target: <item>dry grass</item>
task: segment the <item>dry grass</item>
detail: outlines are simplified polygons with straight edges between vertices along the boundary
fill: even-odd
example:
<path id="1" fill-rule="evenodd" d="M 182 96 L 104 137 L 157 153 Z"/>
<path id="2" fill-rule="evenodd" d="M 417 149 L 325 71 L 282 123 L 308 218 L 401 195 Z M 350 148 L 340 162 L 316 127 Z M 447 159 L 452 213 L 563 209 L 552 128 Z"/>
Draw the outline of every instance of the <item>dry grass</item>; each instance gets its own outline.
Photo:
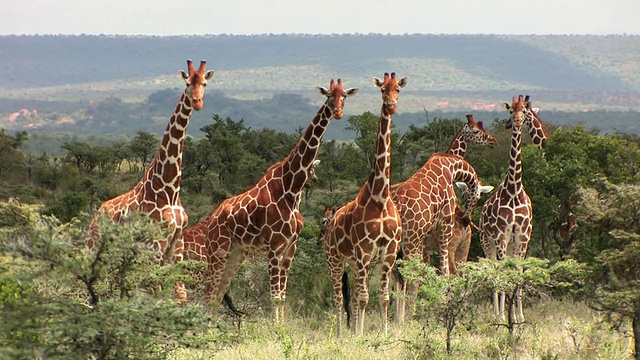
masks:
<path id="1" fill-rule="evenodd" d="M 581 303 L 547 300 L 527 308 L 527 324 L 521 326 L 513 338 L 509 337 L 506 328 L 497 326 L 486 316 L 481 316 L 473 325 L 457 327 L 453 341 L 453 355 L 447 356 L 444 330 L 433 322 L 414 321 L 399 325 L 391 324 L 389 334 L 380 333 L 380 320 L 372 313 L 368 317 L 364 336 L 347 335 L 337 340 L 334 330 L 334 321 L 328 314 L 326 319 L 290 319 L 284 324 L 277 325 L 266 319 L 250 319 L 244 322 L 240 330 L 234 329 L 227 323 L 224 339 L 207 350 L 182 350 L 175 353 L 173 359 L 207 359 L 216 358 L 228 360 L 245 359 L 520 359 L 623 359 L 632 358 L 629 338 L 609 328 L 599 315 Z"/>

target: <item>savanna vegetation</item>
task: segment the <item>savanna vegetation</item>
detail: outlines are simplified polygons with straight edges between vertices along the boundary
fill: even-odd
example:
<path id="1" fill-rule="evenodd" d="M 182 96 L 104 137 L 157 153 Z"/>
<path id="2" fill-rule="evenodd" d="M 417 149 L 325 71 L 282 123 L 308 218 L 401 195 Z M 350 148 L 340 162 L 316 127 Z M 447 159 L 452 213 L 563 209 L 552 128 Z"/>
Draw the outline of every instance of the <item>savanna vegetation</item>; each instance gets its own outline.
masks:
<path id="1" fill-rule="evenodd" d="M 534 231 L 527 258 L 495 264 L 484 260 L 475 231 L 468 265 L 462 267 L 463 277 L 440 278 L 432 267 L 411 263 L 405 275 L 418 277 L 422 284 L 416 317 L 382 335 L 375 319 L 376 301 L 371 301 L 365 336 L 335 339 L 331 289 L 322 246 L 316 242 L 323 206 L 341 204 L 353 198 L 369 173 L 378 115 L 366 112 L 330 125 L 349 128 L 354 135 L 352 141 L 325 140 L 319 153 L 318 182 L 307 190 L 300 209 L 306 220 L 289 280 L 287 323 L 272 324 L 266 263 L 249 260 L 238 272 L 229 290 L 238 309 L 246 314 L 241 321 L 225 313 L 211 319 L 193 275 L 202 265 L 188 263 L 164 267 L 154 265 L 141 242 L 161 236 L 162 229 L 142 216 L 133 218 L 123 226 L 110 226 L 106 221 L 98 252 L 85 251 L 88 218 L 102 201 L 126 191 L 139 179 L 160 141 L 154 134 L 141 130 L 130 139 L 108 142 L 69 139 L 61 145 L 61 156 L 24 151 L 30 133 L 0 131 L 0 311 L 4 320 L 0 326 L 0 355 L 10 358 L 213 358 L 458 358 L 579 359 L 640 357 L 640 343 L 635 336 L 640 332 L 639 252 L 640 138 L 626 133 L 605 134 L 580 126 L 559 128 L 552 117 L 546 118 L 551 134 L 544 152 L 528 144 L 523 147 L 524 183 L 534 205 Z M 251 128 L 242 120 L 217 115 L 199 128 L 204 137 L 187 139 L 184 152 L 182 200 L 193 224 L 209 214 L 217 202 L 252 185 L 271 164 L 285 157 L 300 136 L 301 129 L 291 132 Z M 421 126 L 413 125 L 392 135 L 392 183 L 408 178 L 435 151 L 444 151 L 462 123 L 459 119 L 424 117 Z M 471 146 L 466 157 L 486 184 L 498 185 L 506 173 L 510 132 L 504 128 L 505 120 L 484 121 L 501 145 L 493 149 Z M 516 284 L 525 291 L 525 323 L 500 322 L 490 316 L 490 294 L 495 288 L 513 295 Z M 178 279 L 191 284 L 191 303 L 182 307 L 171 299 L 171 284 Z M 375 299 L 377 290 L 373 279 L 370 296 Z M 573 218 L 578 226 L 566 227 Z M 478 207 L 472 217 L 478 220 Z"/>

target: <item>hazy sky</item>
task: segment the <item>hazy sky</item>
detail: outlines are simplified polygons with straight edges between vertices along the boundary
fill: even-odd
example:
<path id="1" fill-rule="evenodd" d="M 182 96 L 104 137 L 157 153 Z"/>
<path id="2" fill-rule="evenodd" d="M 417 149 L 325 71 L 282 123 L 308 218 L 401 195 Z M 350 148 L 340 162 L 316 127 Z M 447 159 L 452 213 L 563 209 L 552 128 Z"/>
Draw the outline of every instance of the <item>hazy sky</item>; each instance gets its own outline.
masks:
<path id="1" fill-rule="evenodd" d="M 0 35 L 15 34 L 82 34 L 175 35 L 293 33 L 329 34 L 354 33 L 401 33 L 520 34 L 640 34 L 640 0 L 532 0 L 526 1 L 508 0 L 230 0 L 0 0 Z"/>

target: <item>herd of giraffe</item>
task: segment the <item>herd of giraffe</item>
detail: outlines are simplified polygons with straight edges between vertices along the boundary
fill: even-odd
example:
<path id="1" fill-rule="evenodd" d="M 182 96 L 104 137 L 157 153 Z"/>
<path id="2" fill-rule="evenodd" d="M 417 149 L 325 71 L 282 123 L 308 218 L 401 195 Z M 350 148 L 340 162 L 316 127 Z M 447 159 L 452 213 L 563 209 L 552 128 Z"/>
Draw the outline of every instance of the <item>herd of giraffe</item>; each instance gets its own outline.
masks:
<path id="1" fill-rule="evenodd" d="M 169 121 L 157 153 L 140 181 L 129 191 L 103 203 L 97 213 L 106 213 L 114 222 L 121 222 L 130 211 L 146 212 L 152 220 L 164 222 L 172 231 L 167 238 L 152 244 L 160 263 L 175 263 L 185 259 L 206 262 L 205 294 L 214 311 L 221 302 L 234 275 L 248 255 L 266 256 L 270 281 L 270 293 L 276 321 L 283 319 L 288 276 L 304 221 L 299 206 L 304 189 L 316 176 L 314 169 L 322 139 L 332 119 L 342 119 L 346 98 L 356 94 L 357 88 L 345 89 L 341 80 L 331 80 L 329 88 L 317 87 L 326 99 L 292 150 L 283 160 L 272 165 L 255 185 L 244 192 L 222 201 L 205 219 L 188 228 L 188 216 L 180 200 L 182 154 L 191 112 L 202 109 L 205 86 L 215 72 L 206 70 L 206 61 L 201 61 L 198 71 L 188 59 L 188 73 L 181 71 L 186 87 Z M 471 239 L 471 214 L 481 194 L 493 191 L 493 186 L 484 186 L 472 166 L 464 158 L 468 144 L 472 143 L 495 147 L 498 141 L 471 115 L 467 115 L 467 122 L 457 134 L 445 153 L 434 153 L 414 175 L 402 183 L 390 185 L 391 145 L 391 120 L 396 111 L 400 91 L 407 83 L 407 78 L 385 73 L 383 79 L 373 77 L 373 84 L 382 92 L 382 104 L 375 146 L 375 160 L 368 178 L 354 199 L 340 207 L 327 208 L 322 224 L 318 242 L 323 243 L 330 275 L 333 285 L 338 337 L 341 330 L 343 297 L 343 280 L 348 268 L 354 276 L 355 333 L 363 334 L 365 310 L 369 300 L 368 287 L 369 274 L 373 265 L 380 260 L 380 303 L 383 330 L 387 330 L 387 314 L 390 301 L 389 285 L 398 257 L 427 260 L 430 252 L 437 249 L 441 255 L 440 271 L 443 275 L 458 274 L 457 263 L 466 260 Z M 518 96 L 505 106 L 511 115 L 506 125 L 512 129 L 509 168 L 504 180 L 484 205 L 478 227 L 483 249 L 487 258 L 500 260 L 508 256 L 525 256 L 532 228 L 532 207 L 522 183 L 521 130 L 525 124 L 535 145 L 543 147 L 547 135 L 544 125 L 526 97 Z M 418 285 L 398 278 L 396 284 L 400 285 L 395 314 L 398 322 L 412 312 Z M 494 295 L 494 311 L 497 316 L 504 316 L 504 293 Z M 188 300 L 184 284 L 178 282 L 175 286 L 176 299 L 183 302 Z M 459 208 L 454 186 L 461 187 L 466 207 Z M 523 320 L 521 299 L 518 295 L 518 316 Z M 93 221 L 90 227 L 93 235 L 99 230 Z"/>

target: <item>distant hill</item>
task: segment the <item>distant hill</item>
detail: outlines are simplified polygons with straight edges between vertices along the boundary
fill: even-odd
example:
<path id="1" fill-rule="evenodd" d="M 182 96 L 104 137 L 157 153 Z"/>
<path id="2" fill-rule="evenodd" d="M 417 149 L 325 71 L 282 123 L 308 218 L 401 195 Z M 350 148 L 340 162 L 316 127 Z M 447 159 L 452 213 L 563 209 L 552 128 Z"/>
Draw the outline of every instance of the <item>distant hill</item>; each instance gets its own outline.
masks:
<path id="1" fill-rule="evenodd" d="M 414 80 L 414 90 L 470 90 L 484 84 L 482 89 L 505 90 L 510 86 L 555 90 L 610 91 L 640 90 L 640 36 L 509 36 L 487 35 L 342 35 L 182 36 L 178 37 L 118 36 L 4 36 L 0 37 L 0 47 L 5 55 L 0 58 L 4 74 L 0 80 L 0 87 L 12 89 L 155 77 L 172 73 L 188 58 L 207 59 L 211 67 L 222 72 L 277 67 L 309 67 L 342 75 L 346 78 L 370 77 L 378 73 L 391 70 L 411 76 Z M 307 85 L 293 79 L 273 79 L 270 88 L 282 90 L 296 84 L 293 89 L 303 88 Z M 252 88 L 260 88 L 258 81 Z"/>
<path id="2" fill-rule="evenodd" d="M 212 112 L 245 120 L 249 126 L 293 129 L 291 124 L 305 126 L 322 98 L 313 92 L 316 85 L 327 86 L 331 78 L 342 78 L 347 86 L 362 88 L 357 97 L 349 99 L 345 109 L 348 114 L 379 111 L 379 95 L 371 85 L 371 78 L 391 71 L 410 78 L 401 96 L 400 113 L 414 114 L 406 118 L 419 118 L 424 112 L 460 114 L 475 112 L 499 113 L 501 103 L 518 94 L 531 94 L 537 105 L 549 112 L 582 112 L 585 123 L 601 122 L 603 113 L 634 111 L 630 117 L 635 123 L 640 106 L 640 36 L 432 35 L 407 35 L 354 34 L 348 35 L 171 36 L 96 36 L 90 35 L 0 36 L 0 65 L 3 71 L 0 81 L 0 128 L 20 128 L 19 124 L 7 122 L 9 118 L 22 110 L 37 110 L 38 116 L 66 125 L 86 115 L 86 108 L 100 102 L 145 103 L 150 95 L 163 90 L 178 92 L 183 85 L 176 72 L 186 67 L 185 59 L 206 59 L 208 68 L 217 71 L 208 93 L 217 92 L 225 101 L 210 101 L 200 118 L 206 123 Z M 156 120 L 164 123 L 173 109 L 170 103 Z M 618 126 L 614 128 L 635 131 L 639 126 Z M 270 102 L 284 104 L 287 108 L 264 105 Z M 145 109 L 140 104 L 131 109 Z M 285 101 L 277 96 L 286 93 Z"/>

